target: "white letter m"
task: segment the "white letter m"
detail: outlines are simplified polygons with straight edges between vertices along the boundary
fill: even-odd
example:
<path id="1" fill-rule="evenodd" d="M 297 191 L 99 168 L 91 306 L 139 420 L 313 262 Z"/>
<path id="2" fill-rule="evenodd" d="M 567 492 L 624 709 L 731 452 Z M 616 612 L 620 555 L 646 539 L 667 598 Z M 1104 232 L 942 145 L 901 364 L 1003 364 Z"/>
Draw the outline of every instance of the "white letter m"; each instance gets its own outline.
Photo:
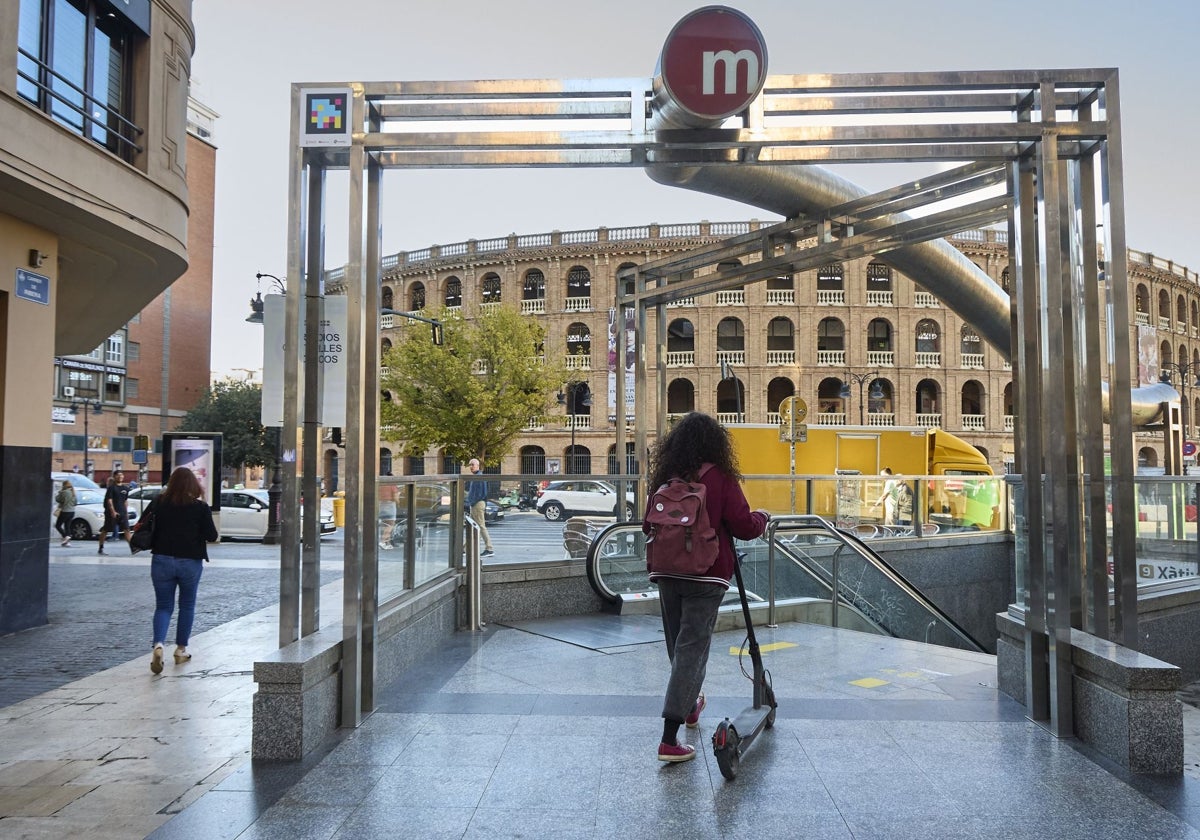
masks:
<path id="1" fill-rule="evenodd" d="M 737 67 L 743 60 L 747 66 L 747 94 L 758 86 L 759 64 L 757 56 L 752 50 L 744 49 L 735 54 L 728 50 L 717 52 L 707 51 L 703 53 L 702 93 L 706 95 L 713 94 L 715 86 L 715 70 L 718 62 L 724 63 L 725 75 L 725 95 L 737 94 Z"/>

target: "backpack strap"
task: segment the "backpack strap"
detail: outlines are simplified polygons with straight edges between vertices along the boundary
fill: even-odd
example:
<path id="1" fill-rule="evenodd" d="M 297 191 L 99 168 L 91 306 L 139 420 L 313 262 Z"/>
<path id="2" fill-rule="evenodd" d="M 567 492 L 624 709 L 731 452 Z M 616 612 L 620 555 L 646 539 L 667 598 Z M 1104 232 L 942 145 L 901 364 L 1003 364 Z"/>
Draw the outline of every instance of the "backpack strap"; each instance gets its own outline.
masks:
<path id="1" fill-rule="evenodd" d="M 705 474 L 715 466 L 713 463 L 707 463 L 702 464 L 698 474 L 697 479 L 698 480 L 702 479 Z"/>

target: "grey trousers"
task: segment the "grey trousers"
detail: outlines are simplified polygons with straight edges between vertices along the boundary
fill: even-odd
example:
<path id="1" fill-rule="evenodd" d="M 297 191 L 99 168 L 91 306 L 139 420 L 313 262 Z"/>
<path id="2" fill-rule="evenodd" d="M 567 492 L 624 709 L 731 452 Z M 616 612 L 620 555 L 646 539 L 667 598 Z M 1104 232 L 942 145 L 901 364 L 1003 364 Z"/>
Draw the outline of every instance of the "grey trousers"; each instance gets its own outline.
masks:
<path id="1" fill-rule="evenodd" d="M 672 665 L 663 707 L 662 717 L 668 720 L 682 722 L 693 707 L 703 685 L 717 613 L 725 592 L 724 588 L 717 585 L 686 580 L 665 578 L 657 580 L 660 596 L 660 605 L 668 655 Z"/>

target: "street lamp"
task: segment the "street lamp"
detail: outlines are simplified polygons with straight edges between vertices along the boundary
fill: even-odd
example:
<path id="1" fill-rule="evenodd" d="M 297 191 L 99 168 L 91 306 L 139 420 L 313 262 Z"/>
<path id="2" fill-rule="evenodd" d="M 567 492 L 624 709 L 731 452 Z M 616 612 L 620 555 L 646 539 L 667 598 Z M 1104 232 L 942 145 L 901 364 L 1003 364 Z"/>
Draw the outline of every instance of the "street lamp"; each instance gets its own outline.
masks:
<path id="1" fill-rule="evenodd" d="M 1188 362 L 1167 362 L 1160 365 L 1164 369 L 1160 374 L 1160 382 L 1173 386 L 1173 379 L 1171 371 L 1178 373 L 1180 381 L 1180 389 L 1182 396 L 1182 423 L 1186 438 L 1190 433 L 1190 403 L 1189 392 L 1192 387 L 1200 387 L 1200 362 Z"/>
<path id="2" fill-rule="evenodd" d="M 578 400 L 577 392 L 580 387 L 586 387 L 586 383 L 578 380 L 571 380 L 566 385 L 567 393 L 559 392 L 556 396 L 559 405 L 566 405 L 568 415 L 571 417 L 570 425 L 571 435 L 569 462 L 567 472 L 571 474 L 578 474 L 577 467 L 577 454 L 575 449 L 576 435 L 576 419 L 578 406 L 592 407 L 593 403 L 590 392 L 585 395 L 582 400 Z"/>
<path id="3" fill-rule="evenodd" d="M 78 401 L 73 401 L 70 406 L 71 412 L 77 412 L 82 406 L 83 410 L 84 436 L 85 440 L 83 473 L 89 477 L 93 474 L 89 471 L 90 457 L 90 438 L 88 428 L 89 415 L 93 413 L 97 415 L 102 414 L 102 399 L 85 399 Z"/>
<path id="4" fill-rule="evenodd" d="M 266 431 L 270 438 L 269 449 L 272 454 L 272 469 L 271 480 L 268 490 L 268 513 L 267 528 L 263 538 L 263 543 L 269 545 L 278 544 L 280 539 L 279 514 L 282 492 L 282 478 L 280 457 L 281 431 L 279 427 L 271 426 Z M 255 297 L 250 300 L 251 314 L 246 318 L 246 322 L 263 325 L 264 302 L 259 288 Z M 265 277 L 270 279 L 275 290 L 280 294 L 286 294 L 286 285 L 283 279 L 271 274 L 261 272 L 256 274 L 256 279 L 260 282 Z"/>
<path id="5" fill-rule="evenodd" d="M 850 387 L 851 381 L 858 385 L 859 397 L 860 425 L 865 425 L 865 406 L 863 396 L 863 390 L 866 383 L 870 381 L 872 386 L 868 396 L 876 400 L 883 399 L 885 395 L 878 379 L 879 373 L 877 370 L 869 373 L 854 373 L 849 371 L 845 372 L 842 386 L 838 395 L 844 400 L 850 399 L 852 393 Z"/>

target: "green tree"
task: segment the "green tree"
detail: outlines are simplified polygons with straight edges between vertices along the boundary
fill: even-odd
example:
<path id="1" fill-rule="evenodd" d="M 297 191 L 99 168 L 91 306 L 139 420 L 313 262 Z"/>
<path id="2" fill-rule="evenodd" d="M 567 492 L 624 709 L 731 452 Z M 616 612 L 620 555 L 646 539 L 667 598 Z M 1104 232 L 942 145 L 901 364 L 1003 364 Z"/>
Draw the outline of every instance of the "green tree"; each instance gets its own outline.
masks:
<path id="1" fill-rule="evenodd" d="M 248 466 L 264 466 L 273 458 L 265 436 L 265 430 L 260 421 L 261 415 L 262 391 L 259 385 L 243 381 L 228 379 L 213 384 L 204 392 L 196 406 L 185 415 L 178 427 L 178 431 L 203 432 L 218 432 L 222 434 L 223 466 L 233 468 Z"/>
<path id="2" fill-rule="evenodd" d="M 444 344 L 432 345 L 427 328 L 414 324 L 404 339 L 385 354 L 381 386 L 393 399 L 381 403 L 381 424 L 399 441 L 404 455 L 421 455 L 431 447 L 442 448 L 461 462 L 477 456 L 484 464 L 498 464 L 522 429 L 533 419 L 544 417 L 555 391 L 562 386 L 566 374 L 560 366 L 547 365 L 540 355 L 545 332 L 535 320 L 526 318 L 510 307 L 495 307 L 469 322 L 443 309 L 436 317 L 444 322 Z"/>

